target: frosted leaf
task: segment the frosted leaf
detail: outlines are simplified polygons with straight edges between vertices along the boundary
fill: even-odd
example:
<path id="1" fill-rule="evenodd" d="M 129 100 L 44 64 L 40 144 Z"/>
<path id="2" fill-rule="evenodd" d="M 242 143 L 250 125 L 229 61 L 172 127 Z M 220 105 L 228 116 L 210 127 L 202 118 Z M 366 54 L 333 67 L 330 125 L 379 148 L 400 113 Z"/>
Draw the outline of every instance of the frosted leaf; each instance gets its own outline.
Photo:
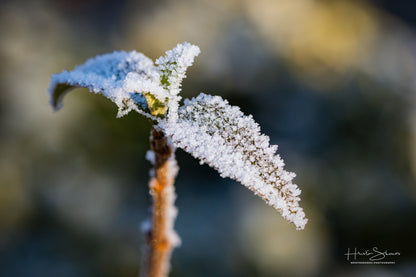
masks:
<path id="1" fill-rule="evenodd" d="M 291 182 L 295 174 L 284 170 L 284 161 L 276 154 L 277 146 L 269 145 L 269 137 L 261 134 L 259 125 L 249 116 L 245 116 L 238 107 L 229 105 L 227 101 L 218 96 L 211 96 L 202 93 L 197 97 L 190 100 L 186 99 L 184 105 L 179 108 L 177 122 L 161 122 L 160 125 L 171 138 L 175 146 L 183 149 L 196 158 L 200 159 L 201 163 L 206 163 L 217 170 L 222 177 L 229 177 L 240 182 L 262 198 L 271 206 L 278 210 L 286 220 L 294 223 L 298 229 L 303 229 L 307 221 L 303 209 L 298 205 L 300 191 L 296 185 Z"/>
<path id="2" fill-rule="evenodd" d="M 157 59 L 156 63 L 160 72 L 161 78 L 161 84 L 164 88 L 168 90 L 170 95 L 169 106 L 169 115 L 170 121 L 174 122 L 176 119 L 178 104 L 180 97 L 177 95 L 179 94 L 182 81 L 186 76 L 186 69 L 193 64 L 194 58 L 199 55 L 200 51 L 199 47 L 186 42 L 182 43 L 184 44 L 179 44 L 174 48 L 172 50 L 168 50 L 165 55 Z"/>
<path id="3" fill-rule="evenodd" d="M 78 66 L 73 70 L 69 72 L 65 70 L 52 76 L 49 91 L 51 104 L 55 109 L 59 109 L 64 95 L 70 90 L 77 87 L 83 87 L 87 88 L 94 93 L 100 93 L 111 100 L 118 106 L 119 110 L 118 116 L 123 116 L 133 109 L 152 118 L 148 111 L 146 112 L 143 105 L 135 102 L 135 97 L 131 97 L 136 93 L 150 93 L 161 102 L 165 101 L 168 95 L 167 91 L 160 85 L 160 79 L 159 70 L 154 66 L 153 61 L 140 53 L 134 51 L 128 52 L 121 51 L 95 57 L 88 60 L 83 64 Z"/>
<path id="4" fill-rule="evenodd" d="M 200 51 L 199 47 L 186 42 L 182 43 L 184 44 L 179 44 L 171 50 L 166 51 L 166 55 L 155 60 L 161 75 L 161 82 L 164 87 L 170 91 L 170 93 L 174 95 L 179 93 L 182 80 L 186 77 L 186 69 L 193 64 L 194 58 L 199 55 Z"/>
<path id="5" fill-rule="evenodd" d="M 183 106 L 178 108 L 180 87 L 186 71 L 200 52 L 198 47 L 185 42 L 166 52 L 166 55 L 156 60 L 156 67 L 151 60 L 139 52 L 116 52 L 95 57 L 71 71 L 65 71 L 53 75 L 49 89 L 51 105 L 58 110 L 61 106 L 62 98 L 70 90 L 76 87 L 84 87 L 95 93 L 100 93 L 115 103 L 119 107 L 118 116 L 122 116 L 134 110 L 156 121 L 159 128 L 169 136 L 176 147 L 180 147 L 199 159 L 201 163 L 206 163 L 218 170 L 222 177 L 229 177 L 239 181 L 279 211 L 285 219 L 295 224 L 298 229 L 303 229 L 307 221 L 304 211 L 298 206 L 300 191 L 292 181 L 296 174 L 284 171 L 284 161 L 276 154 L 277 146 L 269 145 L 269 137 L 261 134 L 258 124 L 249 116 L 245 116 L 238 107 L 232 106 L 220 97 L 202 94 L 191 100 L 186 100 Z M 150 161 L 155 160 L 150 151 L 147 156 Z"/>

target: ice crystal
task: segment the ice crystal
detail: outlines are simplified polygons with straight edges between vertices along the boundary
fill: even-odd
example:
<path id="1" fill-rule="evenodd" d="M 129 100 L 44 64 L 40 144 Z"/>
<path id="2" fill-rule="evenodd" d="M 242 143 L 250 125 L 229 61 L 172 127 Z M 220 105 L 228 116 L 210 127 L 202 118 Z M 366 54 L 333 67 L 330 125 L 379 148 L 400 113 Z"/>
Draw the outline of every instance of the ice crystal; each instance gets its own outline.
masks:
<path id="1" fill-rule="evenodd" d="M 232 106 L 220 97 L 202 94 L 191 100 L 185 100 L 184 105 L 179 108 L 181 82 L 186 76 L 186 69 L 193 63 L 194 59 L 200 52 L 198 47 L 185 42 L 166 52 L 166 55 L 156 60 L 156 66 L 148 57 L 134 51 L 128 52 L 115 52 L 90 59 L 84 64 L 76 67 L 73 71 L 66 71 L 53 75 L 49 89 L 52 106 L 56 109 L 60 108 L 63 96 L 73 87 L 86 87 L 92 92 L 102 94 L 117 104 L 119 109 L 118 116 L 122 116 L 134 110 L 154 120 L 155 124 L 170 137 L 175 146 L 183 149 L 198 159 L 214 168 L 224 177 L 229 177 L 240 182 L 262 198 L 281 213 L 284 218 L 295 224 L 298 229 L 303 229 L 307 221 L 304 211 L 298 206 L 300 191 L 292 181 L 296 174 L 284 171 L 284 162 L 276 153 L 277 147 L 269 144 L 269 137 L 261 134 L 259 125 L 249 116 L 245 116 L 238 107 Z M 155 159 L 150 151 L 146 157 L 151 161 Z"/>
<path id="2" fill-rule="evenodd" d="M 178 109 L 178 119 L 176 123 L 169 123 L 163 126 L 166 133 L 172 138 L 174 145 L 181 148 L 196 158 L 200 159 L 201 163 L 206 163 L 217 170 L 222 177 L 229 177 L 240 182 L 262 198 L 270 205 L 279 211 L 285 219 L 295 224 L 298 229 L 303 229 L 307 221 L 304 212 L 298 204 L 300 191 L 296 185 L 291 182 L 295 174 L 284 170 L 284 161 L 276 154 L 277 146 L 269 145 L 269 137 L 261 134 L 259 125 L 249 116 L 245 116 L 238 107 L 229 105 L 227 101 L 218 96 L 212 96 L 201 93 L 198 97 L 185 101 L 184 105 Z"/>

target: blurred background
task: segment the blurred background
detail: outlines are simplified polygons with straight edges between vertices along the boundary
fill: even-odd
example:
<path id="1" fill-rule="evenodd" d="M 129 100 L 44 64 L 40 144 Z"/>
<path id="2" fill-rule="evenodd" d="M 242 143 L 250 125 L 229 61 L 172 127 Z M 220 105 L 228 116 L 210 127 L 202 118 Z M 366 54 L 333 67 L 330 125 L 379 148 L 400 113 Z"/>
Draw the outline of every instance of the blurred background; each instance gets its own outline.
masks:
<path id="1" fill-rule="evenodd" d="M 200 46 L 202 52 L 190 69 L 183 85 L 183 97 L 192 97 L 202 92 L 220 95 L 255 117 L 287 163 L 286 169 L 297 173 L 296 182 L 302 190 L 302 204 L 309 220 L 305 230 L 298 231 L 258 197 L 236 182 L 222 178 L 212 169 L 199 163 L 181 150 L 176 152 L 180 170 L 176 183 L 179 214 L 175 227 L 182 239 L 182 246 L 174 251 L 171 276 L 416 276 L 416 2 L 395 0 L 340 1 L 296 0 L 179 0 L 175 1 L 91 0 L 42 1 L 2 0 L 0 7 L 0 276 L 137 276 L 143 241 L 139 224 L 148 217 L 150 201 L 147 186 L 150 165 L 144 158 L 149 146 L 150 123 L 135 113 L 116 120 L 116 107 L 106 99 L 78 89 L 65 98 L 63 109 L 54 114 L 48 103 L 47 87 L 52 74 L 82 63 L 89 57 L 117 50 L 137 50 L 154 59 L 180 42 L 187 41 Z M 401 254 L 393 258 L 394 265 L 351 265 L 344 254 L 355 247 L 359 250 L 377 248 Z"/>

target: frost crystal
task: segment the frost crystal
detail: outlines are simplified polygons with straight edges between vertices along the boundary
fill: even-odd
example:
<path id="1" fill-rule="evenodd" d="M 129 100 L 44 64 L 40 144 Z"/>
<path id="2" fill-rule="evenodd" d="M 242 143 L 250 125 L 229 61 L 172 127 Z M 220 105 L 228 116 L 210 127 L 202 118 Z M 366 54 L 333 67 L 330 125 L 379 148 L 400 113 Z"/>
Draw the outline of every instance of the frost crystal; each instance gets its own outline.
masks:
<path id="1" fill-rule="evenodd" d="M 222 177 L 229 177 L 240 182 L 262 198 L 270 205 L 279 211 L 285 219 L 295 224 L 298 229 L 303 229 L 307 221 L 302 208 L 298 206 L 300 191 L 297 186 L 291 182 L 295 174 L 284 170 L 284 161 L 275 153 L 278 147 L 269 145 L 269 137 L 261 134 L 259 125 L 249 116 L 245 116 L 238 107 L 229 105 L 227 101 L 218 96 L 211 96 L 201 93 L 198 97 L 185 101 L 184 105 L 178 110 L 178 119 L 176 123 L 161 124 L 176 146 L 182 148 L 196 158 L 200 159 L 201 163 L 206 163 L 217 170 Z"/>

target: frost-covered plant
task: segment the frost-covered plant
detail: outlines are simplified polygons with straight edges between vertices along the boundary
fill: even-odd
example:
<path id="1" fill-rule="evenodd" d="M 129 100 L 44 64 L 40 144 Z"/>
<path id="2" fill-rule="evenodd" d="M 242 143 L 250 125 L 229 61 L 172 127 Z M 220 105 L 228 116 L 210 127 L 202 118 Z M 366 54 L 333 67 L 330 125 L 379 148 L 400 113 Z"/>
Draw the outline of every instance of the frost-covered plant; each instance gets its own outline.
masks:
<path id="1" fill-rule="evenodd" d="M 240 182 L 262 198 L 271 206 L 280 212 L 285 219 L 295 224 L 297 229 L 304 229 L 307 219 L 299 203 L 300 190 L 292 181 L 296 174 L 284 170 L 284 161 L 276 154 L 277 146 L 269 144 L 269 137 L 260 133 L 260 128 L 251 115 L 245 116 L 238 107 L 229 105 L 227 101 L 218 96 L 213 96 L 202 93 L 198 96 L 179 105 L 182 80 L 186 77 L 186 68 L 193 64 L 194 59 L 200 52 L 198 47 L 185 42 L 168 51 L 154 63 L 143 54 L 135 52 L 115 52 L 90 59 L 84 64 L 76 67 L 73 71 L 66 71 L 53 75 L 49 89 L 50 103 L 56 110 L 60 108 L 63 96 L 72 88 L 87 87 L 91 92 L 103 94 L 118 106 L 118 117 L 124 116 L 131 111 L 135 111 L 149 118 L 153 125 L 151 139 L 151 150 L 147 154 L 147 159 L 153 163 L 152 178 L 150 182 L 150 192 L 153 198 L 152 221 L 143 225 L 147 235 L 147 252 L 143 270 L 143 276 L 167 276 L 169 269 L 169 262 L 172 249 L 181 242 L 172 227 L 177 213 L 174 204 L 175 196 L 173 182 L 178 169 L 174 156 L 175 147 L 181 148 L 199 160 L 201 164 L 206 163 L 217 170 L 222 177 L 229 177 Z"/>

